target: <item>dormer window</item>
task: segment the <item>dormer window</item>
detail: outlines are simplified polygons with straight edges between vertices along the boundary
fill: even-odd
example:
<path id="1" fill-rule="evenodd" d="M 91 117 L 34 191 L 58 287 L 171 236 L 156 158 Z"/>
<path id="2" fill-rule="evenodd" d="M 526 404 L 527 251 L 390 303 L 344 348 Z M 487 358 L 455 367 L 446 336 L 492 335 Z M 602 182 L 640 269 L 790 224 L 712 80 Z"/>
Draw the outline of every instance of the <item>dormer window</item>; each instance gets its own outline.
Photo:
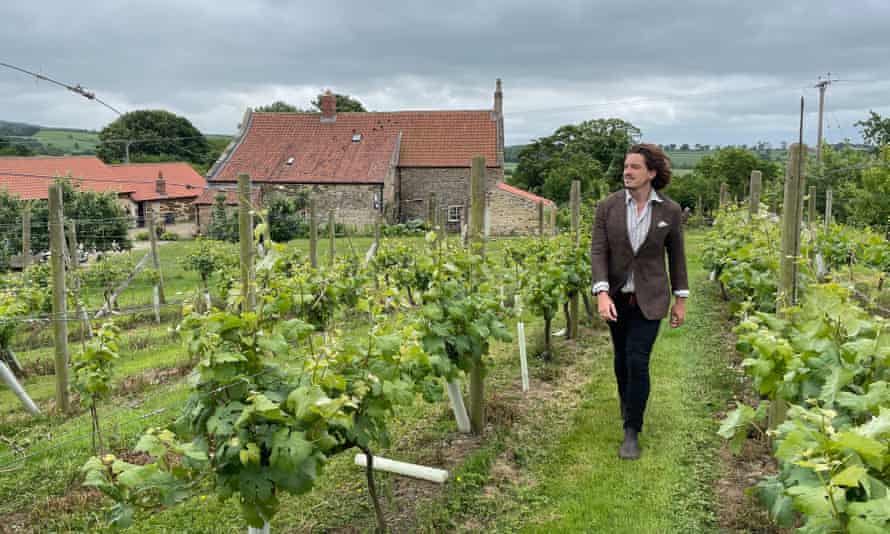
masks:
<path id="1" fill-rule="evenodd" d="M 358 143 L 361 141 L 362 137 L 363 136 L 359 133 L 354 133 L 352 136 L 352 142 L 354 143 Z"/>
<path id="2" fill-rule="evenodd" d="M 295 158 L 293 157 L 289 157 L 286 162 L 286 165 L 291 166 L 294 164 L 295 160 Z"/>

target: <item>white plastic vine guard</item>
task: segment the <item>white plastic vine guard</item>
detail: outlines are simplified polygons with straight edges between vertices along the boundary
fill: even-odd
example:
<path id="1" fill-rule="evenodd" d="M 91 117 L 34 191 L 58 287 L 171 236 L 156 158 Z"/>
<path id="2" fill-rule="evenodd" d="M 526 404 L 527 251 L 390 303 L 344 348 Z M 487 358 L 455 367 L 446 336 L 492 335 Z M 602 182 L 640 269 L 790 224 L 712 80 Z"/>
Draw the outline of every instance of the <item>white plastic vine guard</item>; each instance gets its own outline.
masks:
<path id="1" fill-rule="evenodd" d="M 373 456 L 373 469 L 397 474 L 442 484 L 447 480 L 449 475 L 447 471 L 441 469 L 423 466 L 392 460 L 377 456 Z M 360 453 L 355 455 L 355 464 L 364 467 L 367 465 L 367 459 L 364 453 Z"/>

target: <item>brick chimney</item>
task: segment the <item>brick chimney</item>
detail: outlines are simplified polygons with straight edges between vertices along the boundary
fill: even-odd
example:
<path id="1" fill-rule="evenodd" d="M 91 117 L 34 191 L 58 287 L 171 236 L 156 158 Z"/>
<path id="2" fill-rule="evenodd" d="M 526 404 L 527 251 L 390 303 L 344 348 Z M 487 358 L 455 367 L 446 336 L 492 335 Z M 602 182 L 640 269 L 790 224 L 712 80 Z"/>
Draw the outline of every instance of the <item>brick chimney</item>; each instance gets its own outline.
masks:
<path id="1" fill-rule="evenodd" d="M 321 97 L 321 111 L 322 113 L 321 122 L 336 122 L 336 96 L 328 89 Z"/>
<path id="2" fill-rule="evenodd" d="M 166 183 L 164 178 L 162 172 L 159 171 L 158 176 L 156 180 L 156 192 L 161 195 L 166 195 Z"/>
<path id="3" fill-rule="evenodd" d="M 497 124 L 497 164 L 502 170 L 504 166 L 504 126 L 503 103 L 502 82 L 499 77 L 496 81 L 496 89 L 494 95 L 494 113 Z"/>
<path id="4" fill-rule="evenodd" d="M 496 89 L 494 95 L 494 110 L 496 113 L 503 114 L 503 103 L 502 82 L 500 78 L 496 79 Z"/>

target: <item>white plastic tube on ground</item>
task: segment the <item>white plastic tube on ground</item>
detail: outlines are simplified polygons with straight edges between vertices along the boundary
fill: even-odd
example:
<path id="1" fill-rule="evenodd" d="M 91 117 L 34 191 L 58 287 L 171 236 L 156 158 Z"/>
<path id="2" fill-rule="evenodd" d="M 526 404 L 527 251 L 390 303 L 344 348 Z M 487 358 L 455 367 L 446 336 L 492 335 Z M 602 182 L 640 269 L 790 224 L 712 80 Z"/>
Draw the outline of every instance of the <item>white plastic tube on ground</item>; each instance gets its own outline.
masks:
<path id="1" fill-rule="evenodd" d="M 469 418 L 464 404 L 459 381 L 456 379 L 447 382 L 447 390 L 450 400 L 450 404 L 454 413 L 459 431 L 462 433 L 470 433 L 471 429 Z"/>
<path id="2" fill-rule="evenodd" d="M 438 483 L 444 483 L 448 478 L 448 472 L 444 470 L 397 461 L 384 458 L 377 456 L 373 456 L 373 467 L 374 469 Z M 360 453 L 355 455 L 355 464 L 364 467 L 367 465 L 367 459 L 364 453 Z"/>
<path id="3" fill-rule="evenodd" d="M 262 528 L 248 527 L 248 534 L 270 534 L 270 525 L 267 521 Z"/>
<path id="4" fill-rule="evenodd" d="M 158 324 L 161 322 L 160 313 L 160 307 L 159 286 L 155 285 L 153 289 L 153 305 L 155 317 Z"/>
<path id="5" fill-rule="evenodd" d="M 521 371 L 522 391 L 526 393 L 529 389 L 529 376 L 527 358 L 526 340 L 525 338 L 524 323 L 520 320 L 517 324 L 517 335 L 519 344 Z"/>
<path id="6" fill-rule="evenodd" d="M 7 367 L 5 363 L 0 362 L 0 379 L 10 388 L 21 401 L 29 413 L 36 415 L 41 414 L 39 409 L 30 398 L 23 388 L 19 384 L 11 370 Z"/>

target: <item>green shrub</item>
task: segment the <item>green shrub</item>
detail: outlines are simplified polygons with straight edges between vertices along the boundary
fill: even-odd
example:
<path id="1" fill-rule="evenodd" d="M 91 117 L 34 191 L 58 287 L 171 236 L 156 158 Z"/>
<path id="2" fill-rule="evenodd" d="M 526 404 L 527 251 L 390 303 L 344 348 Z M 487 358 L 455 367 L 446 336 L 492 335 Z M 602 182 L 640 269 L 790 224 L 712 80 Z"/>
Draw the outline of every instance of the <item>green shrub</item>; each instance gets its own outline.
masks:
<path id="1" fill-rule="evenodd" d="M 175 241 L 179 240 L 179 235 L 174 232 L 166 231 L 165 232 L 161 234 L 160 239 L 166 241 Z"/>
<path id="2" fill-rule="evenodd" d="M 142 232 L 138 232 L 135 236 L 136 241 L 145 241 L 149 240 L 149 232 L 147 231 L 140 231 Z"/>

